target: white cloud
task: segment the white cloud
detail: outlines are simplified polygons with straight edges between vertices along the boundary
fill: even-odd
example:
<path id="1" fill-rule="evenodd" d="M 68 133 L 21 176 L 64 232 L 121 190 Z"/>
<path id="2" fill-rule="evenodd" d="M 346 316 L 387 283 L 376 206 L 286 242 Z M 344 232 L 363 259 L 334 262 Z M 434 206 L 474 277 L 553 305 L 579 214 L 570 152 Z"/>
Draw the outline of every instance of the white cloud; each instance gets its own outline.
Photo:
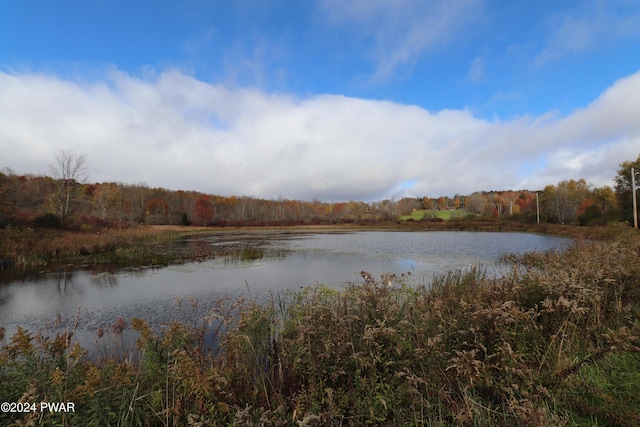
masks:
<path id="1" fill-rule="evenodd" d="M 381 199 L 405 190 L 411 182 L 411 195 L 467 194 L 478 190 L 540 188 L 564 179 L 583 178 L 597 185 L 610 183 L 621 161 L 635 159 L 640 151 L 640 122 L 636 119 L 640 106 L 640 72 L 620 80 L 588 106 L 566 117 L 544 116 L 492 122 L 476 118 L 468 110 L 445 110 L 433 113 L 419 107 L 333 95 L 322 95 L 305 98 L 205 83 L 178 71 L 161 72 L 149 79 L 138 78 L 113 70 L 101 81 L 91 83 L 66 80 L 43 74 L 0 74 L 0 167 L 7 166 L 19 173 L 47 174 L 54 150 L 68 147 L 88 155 L 91 181 L 145 182 L 150 185 L 228 195 L 334 200 L 364 200 Z"/>
<path id="2" fill-rule="evenodd" d="M 625 0 L 616 1 L 593 1 L 585 2 L 582 9 L 574 10 L 565 13 L 553 15 L 549 20 L 550 35 L 545 48 L 534 60 L 534 65 L 541 66 L 568 55 L 580 53 L 603 47 L 610 41 L 640 36 L 640 12 L 636 3 Z"/>
<path id="3" fill-rule="evenodd" d="M 471 62 L 468 73 L 468 78 L 473 82 L 478 82 L 482 80 L 485 76 L 486 62 L 484 57 L 478 56 Z"/>
<path id="4" fill-rule="evenodd" d="M 375 67 L 372 80 L 377 81 L 387 80 L 395 75 L 399 68 L 412 65 L 426 53 L 449 44 L 454 35 L 465 29 L 481 16 L 482 0 L 461 0 L 457 1 L 439 0 L 430 1 L 414 0 L 355 0 L 346 2 L 338 0 L 321 0 L 320 7 L 328 16 L 331 24 L 350 28 L 360 37 L 373 45 L 370 55 Z"/>

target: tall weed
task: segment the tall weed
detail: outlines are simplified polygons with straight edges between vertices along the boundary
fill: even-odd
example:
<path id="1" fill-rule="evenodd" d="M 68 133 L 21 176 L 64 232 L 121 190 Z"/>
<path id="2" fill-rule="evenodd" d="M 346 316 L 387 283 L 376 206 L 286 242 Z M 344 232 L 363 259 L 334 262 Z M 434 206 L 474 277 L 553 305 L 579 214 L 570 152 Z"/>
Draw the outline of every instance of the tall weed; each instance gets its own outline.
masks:
<path id="1" fill-rule="evenodd" d="M 76 402 L 76 414 L 38 414 L 46 425 L 143 425 L 147 426 L 210 425 L 575 425 L 631 425 L 640 423 L 640 400 L 635 389 L 640 373 L 640 239 L 634 234 L 617 240 L 579 243 L 562 253 L 549 252 L 508 257 L 513 267 L 509 273 L 497 278 L 475 268 L 436 275 L 430 283 L 418 283 L 411 275 L 374 277 L 362 271 L 361 279 L 339 291 L 320 286 L 273 297 L 268 302 L 219 300 L 205 318 L 156 328 L 141 319 L 122 319 L 100 333 L 112 343 L 96 357 L 89 357 L 66 330 L 48 337 L 21 329 L 0 348 L 0 395 L 6 400 L 70 400 Z M 0 424 L 22 425 L 34 421 L 33 414 L 0 414 Z M 128 328 L 139 334 L 136 349 L 126 349 L 119 339 Z"/>

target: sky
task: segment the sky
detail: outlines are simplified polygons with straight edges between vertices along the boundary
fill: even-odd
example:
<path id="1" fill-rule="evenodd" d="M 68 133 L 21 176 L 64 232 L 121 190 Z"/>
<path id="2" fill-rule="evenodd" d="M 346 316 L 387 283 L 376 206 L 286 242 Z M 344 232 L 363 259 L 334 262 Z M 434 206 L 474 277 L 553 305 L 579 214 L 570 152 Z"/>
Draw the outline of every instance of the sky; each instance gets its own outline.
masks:
<path id="1" fill-rule="evenodd" d="M 540 189 L 563 180 L 582 178 L 594 186 L 612 185 L 620 163 L 640 156 L 640 3 L 636 0 L 216 0 L 0 0 L 0 165 L 18 174 L 49 175 L 55 152 L 68 149 L 86 155 L 90 182 L 118 182 L 225 195 L 331 201 L 371 201 L 392 198 L 469 194 L 476 191 Z"/>

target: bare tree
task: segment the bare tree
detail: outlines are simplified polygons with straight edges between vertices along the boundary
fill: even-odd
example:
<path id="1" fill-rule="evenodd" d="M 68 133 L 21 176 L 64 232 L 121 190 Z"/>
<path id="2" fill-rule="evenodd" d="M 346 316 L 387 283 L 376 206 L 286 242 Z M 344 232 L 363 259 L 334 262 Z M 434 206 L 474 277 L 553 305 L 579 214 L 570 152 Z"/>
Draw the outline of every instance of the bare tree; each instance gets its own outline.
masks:
<path id="1" fill-rule="evenodd" d="M 71 202 L 76 195 L 81 184 L 86 183 L 87 175 L 86 155 L 76 152 L 72 149 L 64 149 L 54 152 L 55 165 L 50 165 L 51 172 L 53 177 L 56 181 L 56 189 L 52 192 L 51 197 L 52 206 L 60 218 L 63 223 L 69 215 Z"/>

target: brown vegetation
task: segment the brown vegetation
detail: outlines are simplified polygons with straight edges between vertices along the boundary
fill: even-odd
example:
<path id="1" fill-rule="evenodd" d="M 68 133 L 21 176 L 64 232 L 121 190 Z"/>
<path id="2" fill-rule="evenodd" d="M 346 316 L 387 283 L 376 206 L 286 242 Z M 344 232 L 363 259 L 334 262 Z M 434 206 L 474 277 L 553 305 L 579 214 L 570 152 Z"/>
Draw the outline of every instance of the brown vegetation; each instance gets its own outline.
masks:
<path id="1" fill-rule="evenodd" d="M 150 241 L 174 238 L 178 235 L 179 227 L 166 226 L 161 228 L 149 227 L 139 227 L 128 229 L 105 229 L 95 232 L 84 232 L 23 227 L 0 229 L 0 258 L 10 261 L 11 266 L 21 270 L 46 267 L 51 264 L 63 262 L 70 263 L 77 263 L 134 262 L 138 259 L 143 258 L 146 248 L 145 244 Z"/>
<path id="2" fill-rule="evenodd" d="M 122 332 L 130 327 L 139 333 L 137 351 L 107 347 L 98 358 L 91 359 L 65 330 L 50 339 L 21 329 L 0 349 L 0 394 L 7 401 L 75 401 L 76 414 L 48 413 L 38 414 L 47 425 L 205 425 L 532 425 L 635 425 L 640 423 L 640 402 L 636 388 L 640 378 L 640 238 L 635 232 L 607 241 L 583 242 L 564 253 L 553 252 L 511 256 L 512 272 L 496 279 L 477 269 L 440 274 L 430 283 L 416 283 L 410 274 L 393 278 L 395 286 L 388 286 L 389 277 L 375 278 L 363 272 L 361 281 L 337 292 L 320 286 L 289 295 L 274 296 L 268 303 L 220 300 L 205 319 L 188 324 L 174 323 L 157 331 L 141 319 L 119 319 L 110 329 L 97 331 L 98 343 L 118 343 Z M 0 423 L 26 423 L 34 414 L 0 413 Z"/>

